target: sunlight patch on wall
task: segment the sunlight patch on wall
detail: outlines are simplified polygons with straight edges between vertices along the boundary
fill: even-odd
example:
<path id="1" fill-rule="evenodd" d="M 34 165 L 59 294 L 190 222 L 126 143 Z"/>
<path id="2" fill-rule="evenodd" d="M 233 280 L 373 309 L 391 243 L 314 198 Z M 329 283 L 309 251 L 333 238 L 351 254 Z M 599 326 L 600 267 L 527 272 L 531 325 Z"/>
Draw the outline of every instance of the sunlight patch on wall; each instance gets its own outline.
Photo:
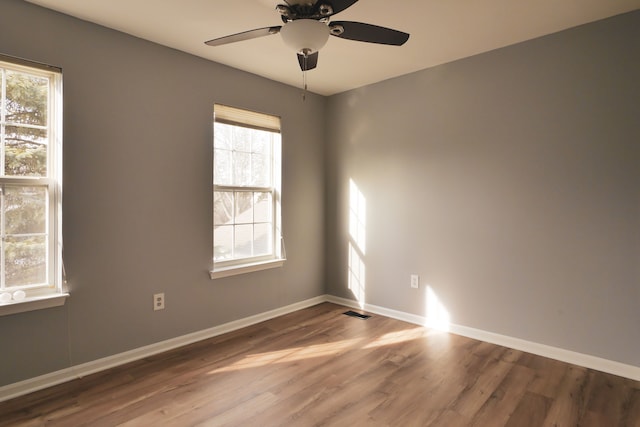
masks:
<path id="1" fill-rule="evenodd" d="M 365 254 L 366 236 L 366 200 L 364 196 L 360 191 L 354 181 L 350 178 L 349 183 L 349 233 L 348 256 L 348 286 L 362 309 L 365 303 L 366 291 L 365 273 L 366 268 L 363 259 Z"/>
<path id="2" fill-rule="evenodd" d="M 365 266 L 358 252 L 351 242 L 349 242 L 348 275 L 348 286 L 362 309 L 364 307 L 365 297 Z"/>
<path id="3" fill-rule="evenodd" d="M 443 331 L 450 331 L 450 316 L 448 311 L 432 288 L 431 286 L 427 286 L 426 299 L 426 305 L 427 313 L 426 311 L 427 325 L 428 327 Z"/>
<path id="4" fill-rule="evenodd" d="M 354 181 L 350 178 L 349 219 L 349 233 L 352 241 L 357 247 L 363 255 L 366 253 L 366 200 L 364 196 L 360 191 Z"/>

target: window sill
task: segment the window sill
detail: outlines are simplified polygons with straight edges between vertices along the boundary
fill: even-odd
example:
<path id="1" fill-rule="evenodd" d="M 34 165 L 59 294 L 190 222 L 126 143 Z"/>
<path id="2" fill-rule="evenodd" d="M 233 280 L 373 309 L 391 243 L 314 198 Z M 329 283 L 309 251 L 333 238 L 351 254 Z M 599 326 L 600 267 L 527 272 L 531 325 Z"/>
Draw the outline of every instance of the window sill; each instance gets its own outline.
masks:
<path id="1" fill-rule="evenodd" d="M 17 301 L 1 304 L 0 305 L 0 316 L 10 315 L 25 312 L 61 306 L 65 304 L 66 299 L 70 295 L 67 293 L 60 293 L 51 295 L 34 297 L 28 298 L 22 301 Z"/>
<path id="2" fill-rule="evenodd" d="M 286 259 L 282 258 L 282 259 L 271 260 L 262 262 L 258 262 L 250 264 L 245 264 L 215 269 L 209 272 L 211 279 L 215 279 L 233 276 L 248 273 L 275 268 L 282 267 Z"/>

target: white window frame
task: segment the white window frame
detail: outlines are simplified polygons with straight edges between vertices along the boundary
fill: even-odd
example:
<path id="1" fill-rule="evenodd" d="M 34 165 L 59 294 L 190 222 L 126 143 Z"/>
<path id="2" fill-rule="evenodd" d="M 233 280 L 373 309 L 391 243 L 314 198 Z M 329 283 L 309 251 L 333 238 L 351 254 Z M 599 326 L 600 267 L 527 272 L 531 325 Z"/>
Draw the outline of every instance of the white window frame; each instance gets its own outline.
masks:
<path id="1" fill-rule="evenodd" d="M 212 196 L 217 191 L 250 192 L 271 192 L 272 208 L 272 253 L 264 256 L 255 256 L 221 261 L 217 261 L 212 257 L 212 268 L 210 272 L 211 279 L 221 278 L 241 274 L 273 268 L 281 267 L 286 259 L 282 234 L 281 217 L 281 153 L 282 149 L 280 121 L 279 117 L 262 113 L 241 109 L 220 104 L 214 104 L 214 142 L 215 140 L 215 123 L 223 123 L 229 125 L 255 129 L 274 133 L 271 150 L 272 176 L 272 185 L 268 187 L 261 187 L 216 185 L 215 168 L 215 156 L 214 156 L 213 179 L 213 187 Z M 215 236 L 213 244 L 215 248 Z"/>
<path id="2" fill-rule="evenodd" d="M 62 251 L 62 135 L 62 72 L 60 68 L 0 54 L 0 72 L 4 73 L 8 70 L 43 77 L 49 79 L 49 94 L 46 127 L 48 135 L 47 154 L 47 177 L 22 177 L 0 176 L 0 193 L 6 186 L 17 185 L 29 185 L 46 187 L 48 192 L 47 221 L 47 283 L 33 284 L 8 288 L 4 288 L 4 273 L 0 279 L 0 294 L 11 294 L 11 301 L 0 302 L 0 316 L 63 305 L 69 295 L 64 287 L 63 278 Z M 0 113 L 0 145 L 4 147 L 4 126 L 6 125 L 4 113 Z M 0 88 L 0 102 L 4 101 L 6 79 Z M 16 298 L 15 292 L 19 290 L 25 293 L 24 298 Z M 4 165 L 4 148 L 0 153 L 0 165 Z"/>

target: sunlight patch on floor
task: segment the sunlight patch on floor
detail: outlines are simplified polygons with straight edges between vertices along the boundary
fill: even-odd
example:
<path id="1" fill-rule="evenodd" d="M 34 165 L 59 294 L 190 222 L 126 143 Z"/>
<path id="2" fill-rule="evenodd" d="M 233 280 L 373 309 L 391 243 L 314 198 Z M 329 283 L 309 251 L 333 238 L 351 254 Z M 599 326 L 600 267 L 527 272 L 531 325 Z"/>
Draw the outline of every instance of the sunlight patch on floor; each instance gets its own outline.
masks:
<path id="1" fill-rule="evenodd" d="M 404 342 L 420 339 L 426 336 L 426 330 L 422 327 L 416 327 L 414 328 L 398 331 L 391 332 L 383 335 L 367 345 L 362 348 L 367 349 L 391 345 L 393 345 Z"/>
<path id="2" fill-rule="evenodd" d="M 209 375 L 225 372 L 229 372 L 260 367 L 268 365 L 293 362 L 297 361 L 326 356 L 332 356 L 344 351 L 358 344 L 362 340 L 358 339 L 348 339 L 339 341 L 300 347 L 289 348 L 268 352 L 249 355 L 234 363 L 208 372 Z"/>

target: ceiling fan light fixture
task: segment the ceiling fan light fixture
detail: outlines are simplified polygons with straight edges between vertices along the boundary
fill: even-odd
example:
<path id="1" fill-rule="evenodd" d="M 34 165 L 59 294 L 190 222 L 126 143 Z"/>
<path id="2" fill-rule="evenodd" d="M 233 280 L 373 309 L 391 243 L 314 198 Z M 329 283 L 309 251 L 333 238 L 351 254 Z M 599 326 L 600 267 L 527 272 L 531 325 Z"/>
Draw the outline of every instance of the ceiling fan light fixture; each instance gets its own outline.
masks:
<path id="1" fill-rule="evenodd" d="M 310 54 L 319 51 L 326 43 L 330 34 L 329 28 L 325 23 L 312 19 L 297 19 L 286 24 L 281 28 L 280 33 L 285 44 L 293 49 L 298 53 Z"/>

